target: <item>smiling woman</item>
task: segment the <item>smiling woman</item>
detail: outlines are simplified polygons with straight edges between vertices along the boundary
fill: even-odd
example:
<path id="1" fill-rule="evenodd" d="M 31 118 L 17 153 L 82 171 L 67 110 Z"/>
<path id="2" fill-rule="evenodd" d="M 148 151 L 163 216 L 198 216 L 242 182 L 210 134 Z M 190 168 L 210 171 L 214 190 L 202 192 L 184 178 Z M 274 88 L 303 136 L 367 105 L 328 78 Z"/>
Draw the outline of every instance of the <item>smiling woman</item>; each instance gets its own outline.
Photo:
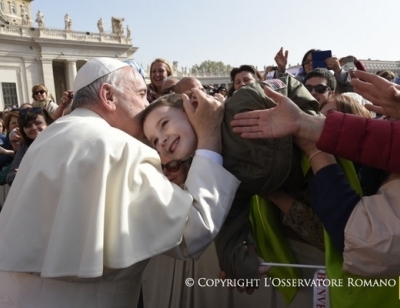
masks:
<path id="1" fill-rule="evenodd" d="M 13 160 L 9 171 L 6 178 L 8 184 L 12 185 L 21 161 L 29 147 L 39 134 L 49 125 L 53 122 L 53 118 L 51 116 L 48 111 L 40 107 L 29 108 L 20 110 L 18 119 L 19 129 L 22 139 L 19 149 L 15 155 Z"/>
<path id="2" fill-rule="evenodd" d="M 148 86 L 148 91 L 147 98 L 150 104 L 156 99 L 161 96 L 162 85 L 165 78 L 171 76 L 173 71 L 171 66 L 167 60 L 160 58 L 156 58 L 152 63 L 150 67 L 150 78 L 151 82 Z"/>
<path id="3" fill-rule="evenodd" d="M 54 101 L 53 97 L 52 96 L 49 92 L 47 88 L 44 84 L 37 84 L 32 87 L 32 96 L 33 100 L 32 105 L 34 107 L 40 107 L 47 110 L 50 114 L 55 114 L 53 113 L 57 110 L 58 106 Z"/>

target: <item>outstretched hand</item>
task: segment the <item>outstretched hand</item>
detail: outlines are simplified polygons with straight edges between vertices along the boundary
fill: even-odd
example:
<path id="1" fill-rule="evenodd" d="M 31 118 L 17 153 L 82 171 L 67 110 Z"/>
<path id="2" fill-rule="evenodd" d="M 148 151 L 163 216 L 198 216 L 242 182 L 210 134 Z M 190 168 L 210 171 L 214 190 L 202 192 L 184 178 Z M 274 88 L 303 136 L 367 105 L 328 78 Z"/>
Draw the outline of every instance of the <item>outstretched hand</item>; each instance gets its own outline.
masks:
<path id="1" fill-rule="evenodd" d="M 377 75 L 361 71 L 355 71 L 351 74 L 358 79 L 352 79 L 351 84 L 353 85 L 355 92 L 361 95 L 366 99 L 372 102 L 375 105 L 364 105 L 367 109 L 378 114 L 383 114 L 400 120 L 400 87 Z"/>
<path id="2" fill-rule="evenodd" d="M 301 116 L 304 114 L 299 107 L 295 104 L 287 97 L 279 93 L 272 90 L 266 85 L 264 89 L 265 94 L 273 100 L 278 105 L 275 107 L 270 109 L 258 110 L 236 114 L 233 121 L 230 122 L 234 133 L 240 133 L 243 138 L 257 139 L 258 138 L 278 138 L 297 133 L 300 128 Z"/>

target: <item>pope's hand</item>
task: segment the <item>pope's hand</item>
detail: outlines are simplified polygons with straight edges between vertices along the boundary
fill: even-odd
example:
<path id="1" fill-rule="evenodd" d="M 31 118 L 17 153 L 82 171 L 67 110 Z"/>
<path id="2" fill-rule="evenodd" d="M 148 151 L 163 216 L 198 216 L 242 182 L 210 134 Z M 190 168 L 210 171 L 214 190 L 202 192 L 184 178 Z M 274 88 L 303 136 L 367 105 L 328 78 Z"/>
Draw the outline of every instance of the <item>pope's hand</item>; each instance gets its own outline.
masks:
<path id="1" fill-rule="evenodd" d="M 221 153 L 221 126 L 224 110 L 224 103 L 205 93 L 199 89 L 195 88 L 191 90 L 193 93 L 196 101 L 191 101 L 187 95 L 182 94 L 183 104 L 188 117 L 198 137 L 198 149 L 206 149 Z"/>

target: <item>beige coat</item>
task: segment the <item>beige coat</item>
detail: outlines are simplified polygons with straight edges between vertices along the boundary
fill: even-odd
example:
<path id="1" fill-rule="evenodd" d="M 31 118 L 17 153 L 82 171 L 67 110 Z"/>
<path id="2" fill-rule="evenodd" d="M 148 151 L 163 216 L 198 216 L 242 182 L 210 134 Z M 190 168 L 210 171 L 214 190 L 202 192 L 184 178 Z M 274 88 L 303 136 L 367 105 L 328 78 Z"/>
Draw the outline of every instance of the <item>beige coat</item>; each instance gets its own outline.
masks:
<path id="1" fill-rule="evenodd" d="M 362 276 L 373 277 L 393 277 L 400 276 L 400 175 L 395 175 L 385 184 L 381 186 L 377 194 L 367 197 L 363 197 L 355 207 L 349 219 L 345 228 L 345 246 L 343 256 L 344 260 L 343 269 L 350 273 Z"/>

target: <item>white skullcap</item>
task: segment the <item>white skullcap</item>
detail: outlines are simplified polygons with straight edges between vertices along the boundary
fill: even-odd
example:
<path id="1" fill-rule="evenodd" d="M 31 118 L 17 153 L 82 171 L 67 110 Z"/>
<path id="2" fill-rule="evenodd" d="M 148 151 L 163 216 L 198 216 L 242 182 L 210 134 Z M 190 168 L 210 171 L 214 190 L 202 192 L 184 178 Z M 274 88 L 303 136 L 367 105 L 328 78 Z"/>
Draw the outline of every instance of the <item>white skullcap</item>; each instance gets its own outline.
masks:
<path id="1" fill-rule="evenodd" d="M 92 59 L 88 62 L 82 66 L 82 67 L 78 72 L 74 81 L 73 92 L 76 93 L 81 89 L 86 86 L 90 84 L 96 80 L 128 65 L 128 64 L 116 59 L 103 57 L 99 57 L 101 58 L 96 58 Z"/>

